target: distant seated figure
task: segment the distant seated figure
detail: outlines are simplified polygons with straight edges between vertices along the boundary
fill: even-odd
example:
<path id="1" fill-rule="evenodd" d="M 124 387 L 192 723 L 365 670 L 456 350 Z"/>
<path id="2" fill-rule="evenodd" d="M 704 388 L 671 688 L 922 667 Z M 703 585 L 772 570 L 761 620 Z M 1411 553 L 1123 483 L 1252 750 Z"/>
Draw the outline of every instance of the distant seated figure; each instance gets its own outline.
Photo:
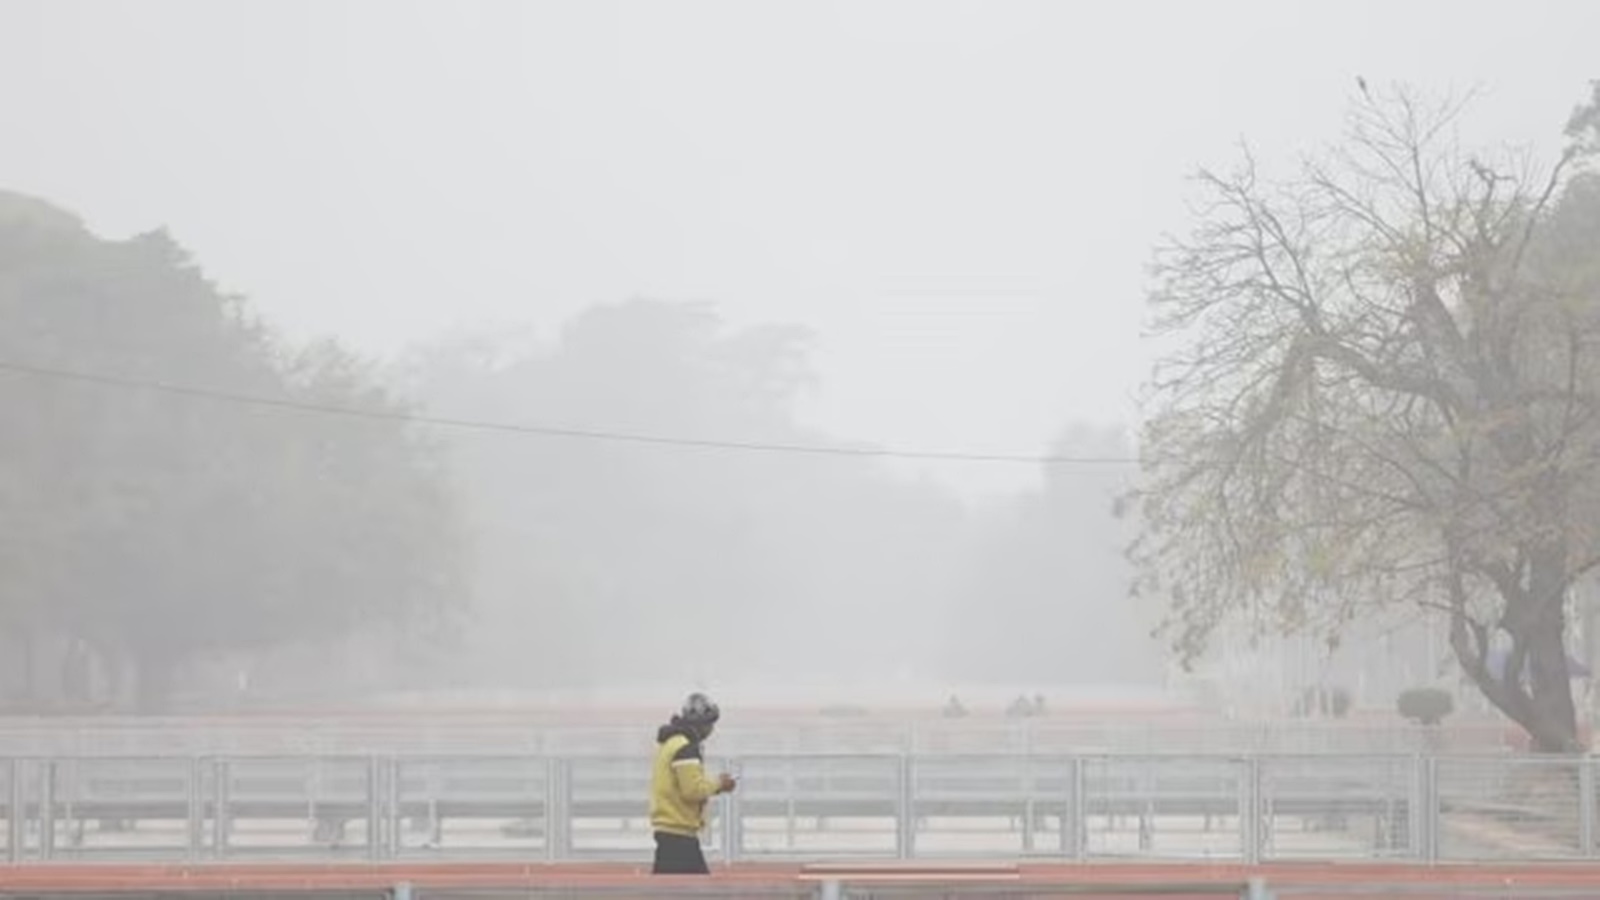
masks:
<path id="1" fill-rule="evenodd" d="M 964 717 L 968 714 L 966 709 L 956 696 L 952 695 L 948 700 L 943 709 L 942 713 L 945 718 L 959 718 Z"/>

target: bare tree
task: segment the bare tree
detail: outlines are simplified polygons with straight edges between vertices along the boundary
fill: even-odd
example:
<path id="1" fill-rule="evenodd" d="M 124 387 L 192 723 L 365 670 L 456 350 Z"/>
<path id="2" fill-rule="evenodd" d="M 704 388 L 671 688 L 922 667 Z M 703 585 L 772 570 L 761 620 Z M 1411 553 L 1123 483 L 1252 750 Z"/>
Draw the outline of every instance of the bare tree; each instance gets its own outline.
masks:
<path id="1" fill-rule="evenodd" d="M 1565 205 L 1593 202 L 1582 173 L 1584 116 L 1574 116 L 1572 147 L 1542 173 L 1526 154 L 1465 152 L 1454 130 L 1462 104 L 1430 103 L 1401 90 L 1361 92 L 1344 140 L 1280 181 L 1267 179 L 1248 155 L 1233 174 L 1201 173 L 1206 200 L 1192 234 L 1157 251 L 1153 302 L 1158 333 L 1178 347 L 1158 363 L 1150 388 L 1155 405 L 1144 436 L 1145 473 L 1136 501 L 1144 532 L 1132 548 L 1143 592 L 1157 592 L 1169 602 L 1164 633 L 1191 663 L 1219 625 L 1242 615 L 1267 632 L 1321 632 L 1334 644 L 1348 623 L 1381 607 L 1409 603 L 1447 616 L 1453 651 L 1472 682 L 1546 751 L 1571 751 L 1578 741 L 1565 644 L 1565 599 L 1574 581 L 1600 560 L 1600 536 L 1592 526 L 1600 487 L 1600 373 L 1593 347 L 1600 334 L 1600 280 L 1592 271 L 1593 244 L 1559 233 Z"/>

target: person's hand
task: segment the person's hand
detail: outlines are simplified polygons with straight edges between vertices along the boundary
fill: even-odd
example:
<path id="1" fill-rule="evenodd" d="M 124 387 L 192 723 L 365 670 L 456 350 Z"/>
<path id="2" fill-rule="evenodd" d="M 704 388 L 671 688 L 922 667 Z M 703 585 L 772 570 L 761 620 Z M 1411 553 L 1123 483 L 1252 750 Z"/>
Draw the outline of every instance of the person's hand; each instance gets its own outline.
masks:
<path id="1" fill-rule="evenodd" d="M 737 781 L 731 774 L 724 772 L 719 777 L 719 790 L 723 793 L 731 793 L 737 788 Z"/>

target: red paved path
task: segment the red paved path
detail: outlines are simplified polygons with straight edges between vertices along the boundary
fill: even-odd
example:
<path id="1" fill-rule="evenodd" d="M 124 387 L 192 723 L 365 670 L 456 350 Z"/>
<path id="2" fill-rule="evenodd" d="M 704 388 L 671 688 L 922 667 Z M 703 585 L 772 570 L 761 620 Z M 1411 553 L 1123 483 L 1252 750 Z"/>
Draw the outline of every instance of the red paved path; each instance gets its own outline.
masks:
<path id="1" fill-rule="evenodd" d="M 837 873 L 847 880 L 987 881 L 1037 885 L 1064 884 L 1119 886 L 1238 885 L 1256 876 L 1277 887 L 1329 888 L 1364 886 L 1406 887 L 1406 897 L 1427 897 L 1419 888 L 1569 889 L 1588 888 L 1600 896 L 1600 863 L 1517 865 L 1487 864 L 1281 864 L 1252 867 L 1229 864 L 974 864 L 850 866 L 742 865 L 717 871 L 710 880 L 723 886 L 811 881 Z M 0 867 L 0 890 L 23 891 L 148 890 L 238 890 L 382 889 L 406 882 L 418 888 L 634 887 L 650 882 L 643 866 L 623 864 L 311 864 L 229 864 L 186 865 L 56 864 Z M 1293 894 L 1297 897 L 1336 896 L 1318 891 Z"/>

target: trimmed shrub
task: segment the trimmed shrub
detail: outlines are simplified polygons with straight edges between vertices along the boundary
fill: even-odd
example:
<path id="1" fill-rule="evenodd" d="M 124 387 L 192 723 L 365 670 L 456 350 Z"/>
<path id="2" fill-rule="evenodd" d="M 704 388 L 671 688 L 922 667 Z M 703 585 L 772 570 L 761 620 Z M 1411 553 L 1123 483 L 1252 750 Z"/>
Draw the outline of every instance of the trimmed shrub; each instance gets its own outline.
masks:
<path id="1" fill-rule="evenodd" d="M 1398 713 L 1404 718 L 1425 725 L 1438 725 L 1454 711 L 1452 695 L 1444 689 L 1429 687 L 1410 688 L 1400 693 L 1397 702 Z"/>

